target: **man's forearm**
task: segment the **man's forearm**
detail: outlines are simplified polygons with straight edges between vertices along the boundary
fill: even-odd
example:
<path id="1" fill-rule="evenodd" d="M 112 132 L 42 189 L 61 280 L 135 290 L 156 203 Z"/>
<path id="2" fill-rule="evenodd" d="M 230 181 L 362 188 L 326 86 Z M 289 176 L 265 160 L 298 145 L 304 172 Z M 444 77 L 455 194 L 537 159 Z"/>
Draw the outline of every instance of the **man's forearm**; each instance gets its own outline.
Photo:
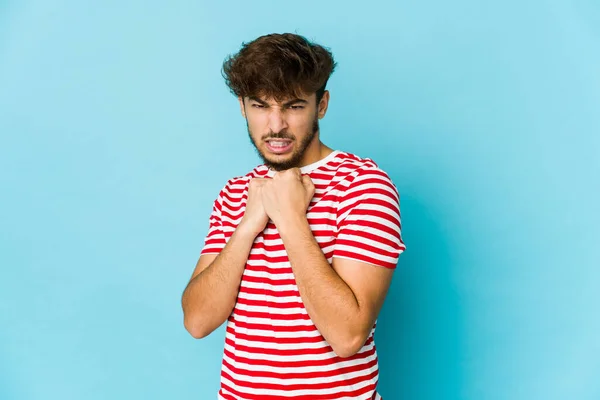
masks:
<path id="1" fill-rule="evenodd" d="M 183 293 L 182 302 L 186 326 L 192 335 L 198 338 L 206 336 L 220 326 L 230 315 L 234 307 L 244 269 L 256 234 L 246 229 L 241 224 L 220 253 L 209 266 L 191 280 Z"/>
<path id="2" fill-rule="evenodd" d="M 286 250 L 302 300 L 311 319 L 324 337 L 338 355 L 345 356 L 353 354 L 364 343 L 360 343 L 365 337 L 365 328 L 361 322 L 361 311 L 356 298 L 351 289 L 329 264 L 313 235 L 306 218 L 299 218 L 295 220 L 288 220 L 278 229 Z"/>

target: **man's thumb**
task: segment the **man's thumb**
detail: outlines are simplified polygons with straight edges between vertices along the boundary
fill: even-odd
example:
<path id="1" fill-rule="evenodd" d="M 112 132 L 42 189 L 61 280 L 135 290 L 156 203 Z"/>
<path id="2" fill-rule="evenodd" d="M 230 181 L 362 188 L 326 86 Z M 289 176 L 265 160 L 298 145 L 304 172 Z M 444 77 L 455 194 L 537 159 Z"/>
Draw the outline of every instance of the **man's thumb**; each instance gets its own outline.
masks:
<path id="1" fill-rule="evenodd" d="M 311 177 L 307 175 L 303 175 L 302 178 L 302 182 L 305 187 L 309 187 L 313 186 L 313 183 Z"/>

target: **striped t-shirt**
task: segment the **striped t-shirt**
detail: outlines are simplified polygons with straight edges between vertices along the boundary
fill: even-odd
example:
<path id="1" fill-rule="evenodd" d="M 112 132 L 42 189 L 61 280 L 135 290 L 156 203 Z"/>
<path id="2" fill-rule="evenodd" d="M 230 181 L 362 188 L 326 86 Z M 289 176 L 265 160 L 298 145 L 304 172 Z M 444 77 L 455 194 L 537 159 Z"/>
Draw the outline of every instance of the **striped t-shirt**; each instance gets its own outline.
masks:
<path id="1" fill-rule="evenodd" d="M 244 270 L 235 307 L 227 322 L 219 399 L 234 400 L 273 400 L 282 398 L 300 400 L 363 400 L 382 399 L 377 392 L 378 375 L 378 360 L 374 340 L 375 325 L 361 350 L 351 357 L 343 358 L 336 355 L 311 320 L 302 302 L 283 243 L 275 225 L 270 220 L 265 230 L 256 237 Z M 369 159 L 363 159 L 346 152 L 334 151 L 322 160 L 301 168 L 301 172 L 310 176 L 315 186 L 315 194 L 307 210 L 307 217 L 313 233 L 329 263 L 336 257 L 358 260 L 386 268 L 395 268 L 399 254 L 406 249 L 402 240 L 398 192 L 388 175 Z M 250 179 L 254 177 L 272 177 L 275 173 L 261 164 L 245 176 L 229 180 L 214 203 L 209 229 L 201 254 L 220 253 L 244 215 Z"/>

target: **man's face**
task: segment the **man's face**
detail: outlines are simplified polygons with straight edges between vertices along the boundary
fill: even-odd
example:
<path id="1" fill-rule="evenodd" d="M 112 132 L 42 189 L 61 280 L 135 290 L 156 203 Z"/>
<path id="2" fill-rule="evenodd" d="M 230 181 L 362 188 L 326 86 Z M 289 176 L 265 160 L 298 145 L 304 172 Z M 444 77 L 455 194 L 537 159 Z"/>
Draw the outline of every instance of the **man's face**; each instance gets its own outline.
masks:
<path id="1" fill-rule="evenodd" d="M 308 147 L 313 143 L 319 130 L 319 112 L 316 102 L 316 93 L 304 97 L 287 99 L 278 104 L 272 99 L 253 97 L 247 97 L 241 101 L 242 113 L 246 119 L 249 136 L 252 143 L 265 165 L 274 170 L 279 171 L 299 166 Z"/>

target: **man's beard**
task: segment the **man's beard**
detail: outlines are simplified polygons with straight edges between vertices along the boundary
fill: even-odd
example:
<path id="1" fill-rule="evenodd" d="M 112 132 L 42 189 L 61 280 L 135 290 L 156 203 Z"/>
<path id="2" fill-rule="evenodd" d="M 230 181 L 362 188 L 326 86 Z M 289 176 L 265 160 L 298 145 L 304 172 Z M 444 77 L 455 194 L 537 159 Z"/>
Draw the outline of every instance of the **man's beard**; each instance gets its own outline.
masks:
<path id="1" fill-rule="evenodd" d="M 259 149 L 253 138 L 247 121 L 247 127 L 250 140 L 254 147 L 258 155 L 266 166 L 271 169 L 277 171 L 281 171 L 293 168 L 298 167 L 303 158 L 306 151 L 309 146 L 315 138 L 317 133 L 319 130 L 318 114 L 315 114 L 311 130 L 302 140 L 297 150 L 295 150 L 290 159 L 282 162 L 275 162 L 268 160 L 265 156 Z M 276 133 L 272 133 L 265 136 L 260 140 L 271 139 L 289 139 L 295 141 L 296 139 L 285 132 Z"/>

